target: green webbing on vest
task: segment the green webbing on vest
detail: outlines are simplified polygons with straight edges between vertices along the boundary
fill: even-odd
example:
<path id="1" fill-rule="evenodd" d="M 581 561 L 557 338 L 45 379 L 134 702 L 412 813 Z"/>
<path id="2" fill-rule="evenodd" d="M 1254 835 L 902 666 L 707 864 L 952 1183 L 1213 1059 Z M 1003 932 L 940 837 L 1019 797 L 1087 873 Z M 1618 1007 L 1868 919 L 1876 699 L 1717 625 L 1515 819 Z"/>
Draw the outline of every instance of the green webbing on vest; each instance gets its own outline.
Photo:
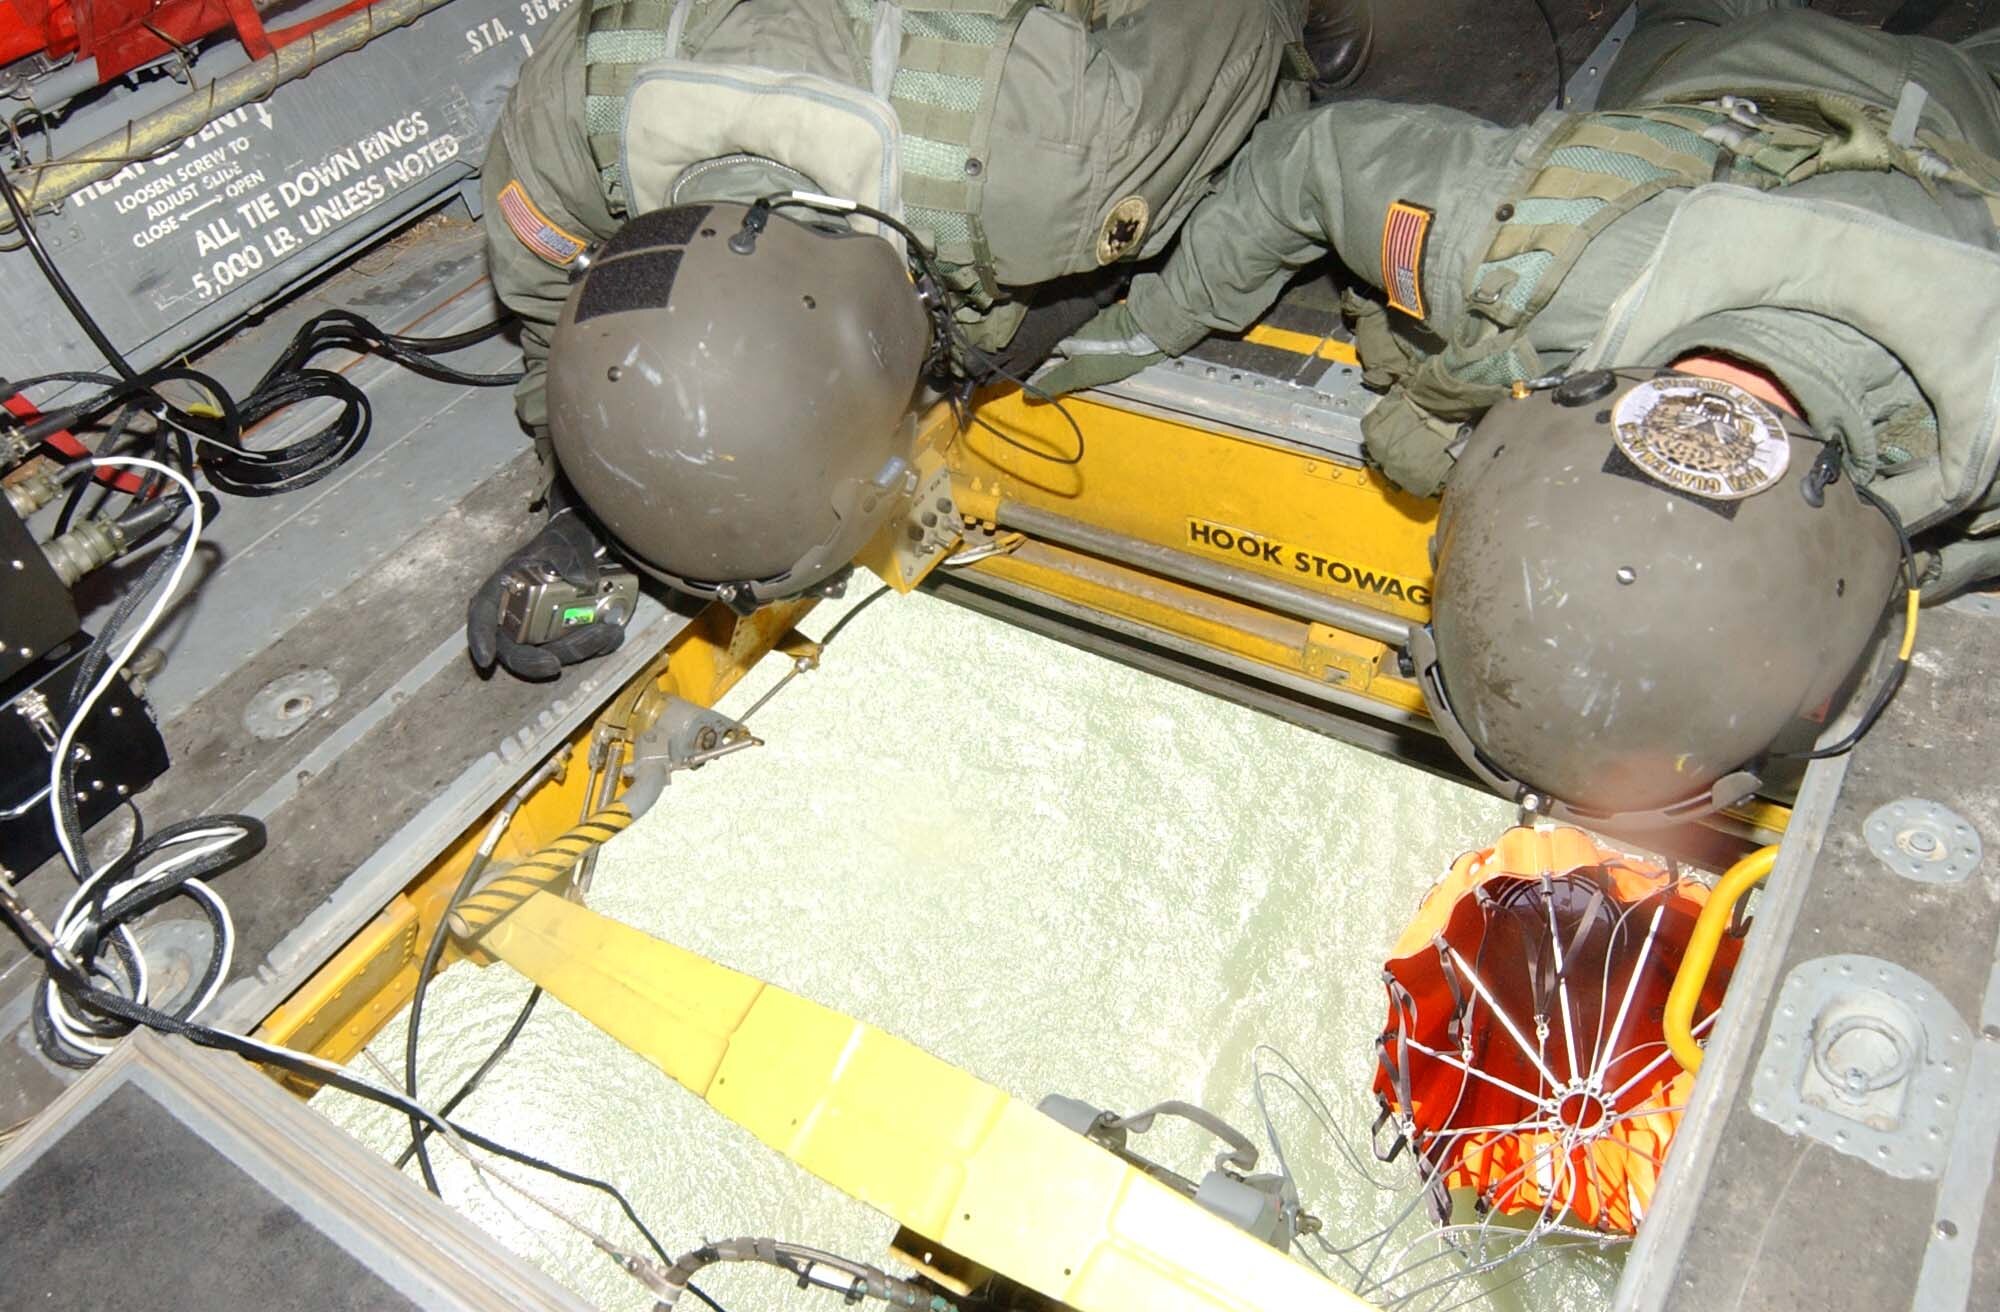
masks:
<path id="1" fill-rule="evenodd" d="M 931 250 L 950 289 L 981 311 L 992 308 L 999 294 L 981 218 L 986 144 L 1004 60 L 1020 21 L 1033 6 L 1025 0 L 914 0 L 902 6 L 900 52 L 888 95 L 901 127 L 905 221 L 930 237 Z M 843 0 L 867 47 L 876 7 L 872 0 Z"/>
<path id="2" fill-rule="evenodd" d="M 933 253 L 951 290 L 981 313 L 991 310 L 1000 295 L 981 218 L 986 146 L 1002 70 L 1016 30 L 1036 0 L 909 0 L 901 5 L 901 46 L 888 97 L 901 125 L 904 219 L 931 239 Z M 624 204 L 620 161 L 629 93 L 641 68 L 661 58 L 694 56 L 739 0 L 690 0 L 679 51 L 665 48 L 676 0 L 587 0 L 591 7 L 581 28 L 585 60 L 585 120 L 590 148 L 608 199 L 616 209 Z M 872 51 L 877 0 L 841 0 L 845 16 L 854 24 L 859 50 Z"/>
<path id="3" fill-rule="evenodd" d="M 588 142 L 605 194 L 615 210 L 622 207 L 623 181 L 619 171 L 627 98 L 639 68 L 666 55 L 666 34 L 675 0 L 590 0 L 590 9 L 579 29 L 584 50 L 585 88 L 584 120 Z M 701 0 L 690 9 L 702 7 Z"/>
<path id="4" fill-rule="evenodd" d="M 1553 131 L 1530 161 L 1521 193 L 1499 208 L 1486 252 L 1468 277 L 1467 318 L 1441 352 L 1420 359 L 1408 356 L 1385 367 L 1397 376 L 1397 387 L 1362 422 L 1370 453 L 1395 481 L 1420 495 L 1436 492 L 1451 461 L 1445 452 L 1457 428 L 1500 399 L 1511 385 L 1544 373 L 1538 355 L 1525 339 L 1526 327 L 1549 302 L 1597 234 L 1659 193 L 1714 181 L 1718 172 L 1753 185 L 1774 185 L 1777 179 L 1761 170 L 1746 169 L 1701 133 L 1726 119 L 1724 114 L 1694 106 L 1577 115 Z"/>
<path id="5" fill-rule="evenodd" d="M 1403 395 L 1442 420 L 1466 419 L 1496 401 L 1508 386 L 1542 372 L 1535 352 L 1521 339 L 1526 325 L 1548 304 L 1597 234 L 1650 199 L 1668 190 L 1697 187 L 1721 177 L 1764 189 L 1779 184 L 1781 177 L 1742 160 L 1702 134 L 1728 122 L 1725 112 L 1700 106 L 1671 106 L 1575 116 L 1551 134 L 1530 162 L 1521 194 L 1500 209 L 1485 253 L 1468 278 L 1469 321 L 1440 354 L 1419 362 L 1405 377 Z"/>
<path id="6" fill-rule="evenodd" d="M 1371 455 L 1400 484 L 1421 494 L 1441 486 L 1457 424 L 1471 419 L 1504 395 L 1509 385 L 1544 373 L 1525 335 L 1529 322 L 1549 303 L 1596 233 L 1664 191 L 1723 181 L 1767 191 L 1825 172 L 1861 170 L 1902 172 L 1931 190 L 1946 182 L 1980 195 L 2000 228 L 2000 161 L 1920 126 L 1910 146 L 1889 139 L 1890 112 L 1843 97 L 1789 91 L 1761 94 L 1752 88 L 1735 104 L 1674 104 L 1576 117 L 1555 130 L 1529 167 L 1521 193 L 1500 208 L 1486 253 L 1468 278 L 1467 320 L 1441 352 L 1423 358 L 1410 352 L 1363 352 L 1371 383 L 1386 372 L 1396 387 L 1362 422 Z M 1936 450 L 1935 418 L 1928 415 L 1883 429 L 1881 452 L 1873 451 L 1874 433 L 1850 435 L 1863 465 Z M 1980 542 L 1977 552 L 1957 543 L 1947 572 L 1960 581 L 2000 570 L 2000 540 Z M 1387 312 L 1377 309 L 1374 339 L 1390 334 Z M 1982 504 L 2000 505 L 2000 488 Z M 1357 326 L 1357 342 L 1371 340 Z"/>
<path id="7" fill-rule="evenodd" d="M 1610 202 L 1604 199 L 1592 197 L 1569 199 L 1530 197 L 1516 203 L 1515 221 L 1523 226 L 1536 227 L 1551 225 L 1580 226 Z"/>

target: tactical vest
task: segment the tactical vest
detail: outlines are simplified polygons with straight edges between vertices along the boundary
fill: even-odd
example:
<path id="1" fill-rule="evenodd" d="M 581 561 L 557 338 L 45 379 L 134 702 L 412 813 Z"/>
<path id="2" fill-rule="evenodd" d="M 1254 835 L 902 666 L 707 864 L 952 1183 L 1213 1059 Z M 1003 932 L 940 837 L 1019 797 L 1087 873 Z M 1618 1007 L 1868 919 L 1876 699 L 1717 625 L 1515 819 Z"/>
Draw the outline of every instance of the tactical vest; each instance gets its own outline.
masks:
<path id="1" fill-rule="evenodd" d="M 968 320 L 1016 319 L 1015 307 L 1002 306 L 982 219 L 986 151 L 1001 75 L 1018 26 L 1037 0 L 912 0 L 898 5 L 876 0 L 838 0 L 870 65 L 874 89 L 893 107 L 900 123 L 904 219 L 928 238 L 944 279 L 965 303 Z M 585 68 L 585 116 L 589 142 L 607 197 L 622 208 L 625 193 L 619 162 L 629 95 L 640 69 L 656 60 L 694 58 L 740 0 L 589 0 L 591 7 L 581 27 Z M 1011 337 L 1013 324 L 992 325 Z"/>
<path id="2" fill-rule="evenodd" d="M 1498 208 L 1487 250 L 1467 276 L 1465 319 L 1440 351 L 1421 357 L 1393 332 L 1383 307 L 1349 298 L 1370 383 L 1395 389 L 1364 421 L 1370 452 L 1397 482 L 1414 492 L 1434 494 L 1442 487 L 1460 429 L 1518 385 L 1546 372 L 1525 334 L 1599 233 L 1661 193 L 1723 182 L 1768 192 L 1826 171 L 1900 171 L 1932 189 L 1949 182 L 1982 195 L 2000 226 L 2000 163 L 1917 126 L 1913 110 L 1894 113 L 1838 95 L 1779 92 L 1702 103 L 1672 104 L 1579 115 L 1560 121 L 1531 156 L 1518 194 Z"/>

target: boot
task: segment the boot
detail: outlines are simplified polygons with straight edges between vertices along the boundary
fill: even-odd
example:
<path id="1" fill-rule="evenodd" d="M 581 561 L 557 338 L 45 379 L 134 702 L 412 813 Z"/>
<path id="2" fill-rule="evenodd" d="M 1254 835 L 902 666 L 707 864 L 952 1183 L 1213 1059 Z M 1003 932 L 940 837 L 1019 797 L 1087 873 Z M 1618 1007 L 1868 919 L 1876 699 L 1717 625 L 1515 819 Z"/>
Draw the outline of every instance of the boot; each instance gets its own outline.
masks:
<path id="1" fill-rule="evenodd" d="M 1373 45 L 1374 27 L 1372 0 L 1309 0 L 1302 42 L 1318 73 L 1310 85 L 1314 101 L 1352 85 L 1365 69 Z"/>

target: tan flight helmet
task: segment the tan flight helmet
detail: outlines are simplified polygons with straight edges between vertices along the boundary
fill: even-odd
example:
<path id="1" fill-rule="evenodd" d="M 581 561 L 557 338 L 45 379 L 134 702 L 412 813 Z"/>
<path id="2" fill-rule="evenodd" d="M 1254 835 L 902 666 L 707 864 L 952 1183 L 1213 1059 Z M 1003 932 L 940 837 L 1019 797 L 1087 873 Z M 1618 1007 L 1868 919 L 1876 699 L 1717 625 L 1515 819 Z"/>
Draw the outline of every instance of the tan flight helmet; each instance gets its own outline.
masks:
<path id="1" fill-rule="evenodd" d="M 1433 548 L 1436 570 L 1432 624 L 1412 631 L 1411 657 L 1431 715 L 1458 756 L 1494 790 L 1533 809 L 1580 821 L 1641 826 L 1686 820 L 1740 802 L 1756 790 L 1772 753 L 1807 748 L 1847 701 L 1883 622 L 1903 558 L 1897 528 L 1840 473 L 1837 448 L 1818 441 L 1803 423 L 1730 383 L 1663 370 L 1582 372 L 1549 390 L 1500 402 L 1477 425 L 1447 482 Z"/>
<path id="2" fill-rule="evenodd" d="M 741 611 L 823 587 L 844 574 L 857 554 L 909 496 L 913 401 L 934 340 L 932 320 L 899 252 L 883 237 L 855 232 L 837 218 L 808 224 L 766 207 L 719 203 L 654 210 L 633 218 L 590 259 L 566 302 L 552 337 L 548 379 L 549 426 L 558 463 L 578 494 L 637 566 L 692 595 L 721 598 Z"/>

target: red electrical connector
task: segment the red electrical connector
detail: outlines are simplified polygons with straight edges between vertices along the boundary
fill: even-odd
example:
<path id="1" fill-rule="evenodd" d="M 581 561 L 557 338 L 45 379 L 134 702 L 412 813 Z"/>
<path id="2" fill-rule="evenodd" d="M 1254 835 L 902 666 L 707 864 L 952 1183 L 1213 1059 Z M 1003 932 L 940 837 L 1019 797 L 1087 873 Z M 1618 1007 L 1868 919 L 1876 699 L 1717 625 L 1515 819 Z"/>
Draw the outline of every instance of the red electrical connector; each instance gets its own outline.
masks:
<path id="1" fill-rule="evenodd" d="M 55 61 L 69 56 L 95 60 L 98 82 L 109 81 L 213 34 L 232 28 L 253 60 L 369 5 L 373 0 L 356 0 L 282 29 L 267 31 L 252 0 L 0 0 L 0 67 L 40 52 Z"/>
<path id="2" fill-rule="evenodd" d="M 94 475 L 95 480 L 129 495 L 136 495 L 143 489 L 144 480 L 137 472 L 99 468 Z M 90 457 L 92 453 L 66 429 L 49 435 L 44 441 L 46 445 L 68 459 L 82 459 Z M 24 424 L 42 418 L 42 412 L 22 395 L 15 393 L 1 402 L 7 411 Z"/>

